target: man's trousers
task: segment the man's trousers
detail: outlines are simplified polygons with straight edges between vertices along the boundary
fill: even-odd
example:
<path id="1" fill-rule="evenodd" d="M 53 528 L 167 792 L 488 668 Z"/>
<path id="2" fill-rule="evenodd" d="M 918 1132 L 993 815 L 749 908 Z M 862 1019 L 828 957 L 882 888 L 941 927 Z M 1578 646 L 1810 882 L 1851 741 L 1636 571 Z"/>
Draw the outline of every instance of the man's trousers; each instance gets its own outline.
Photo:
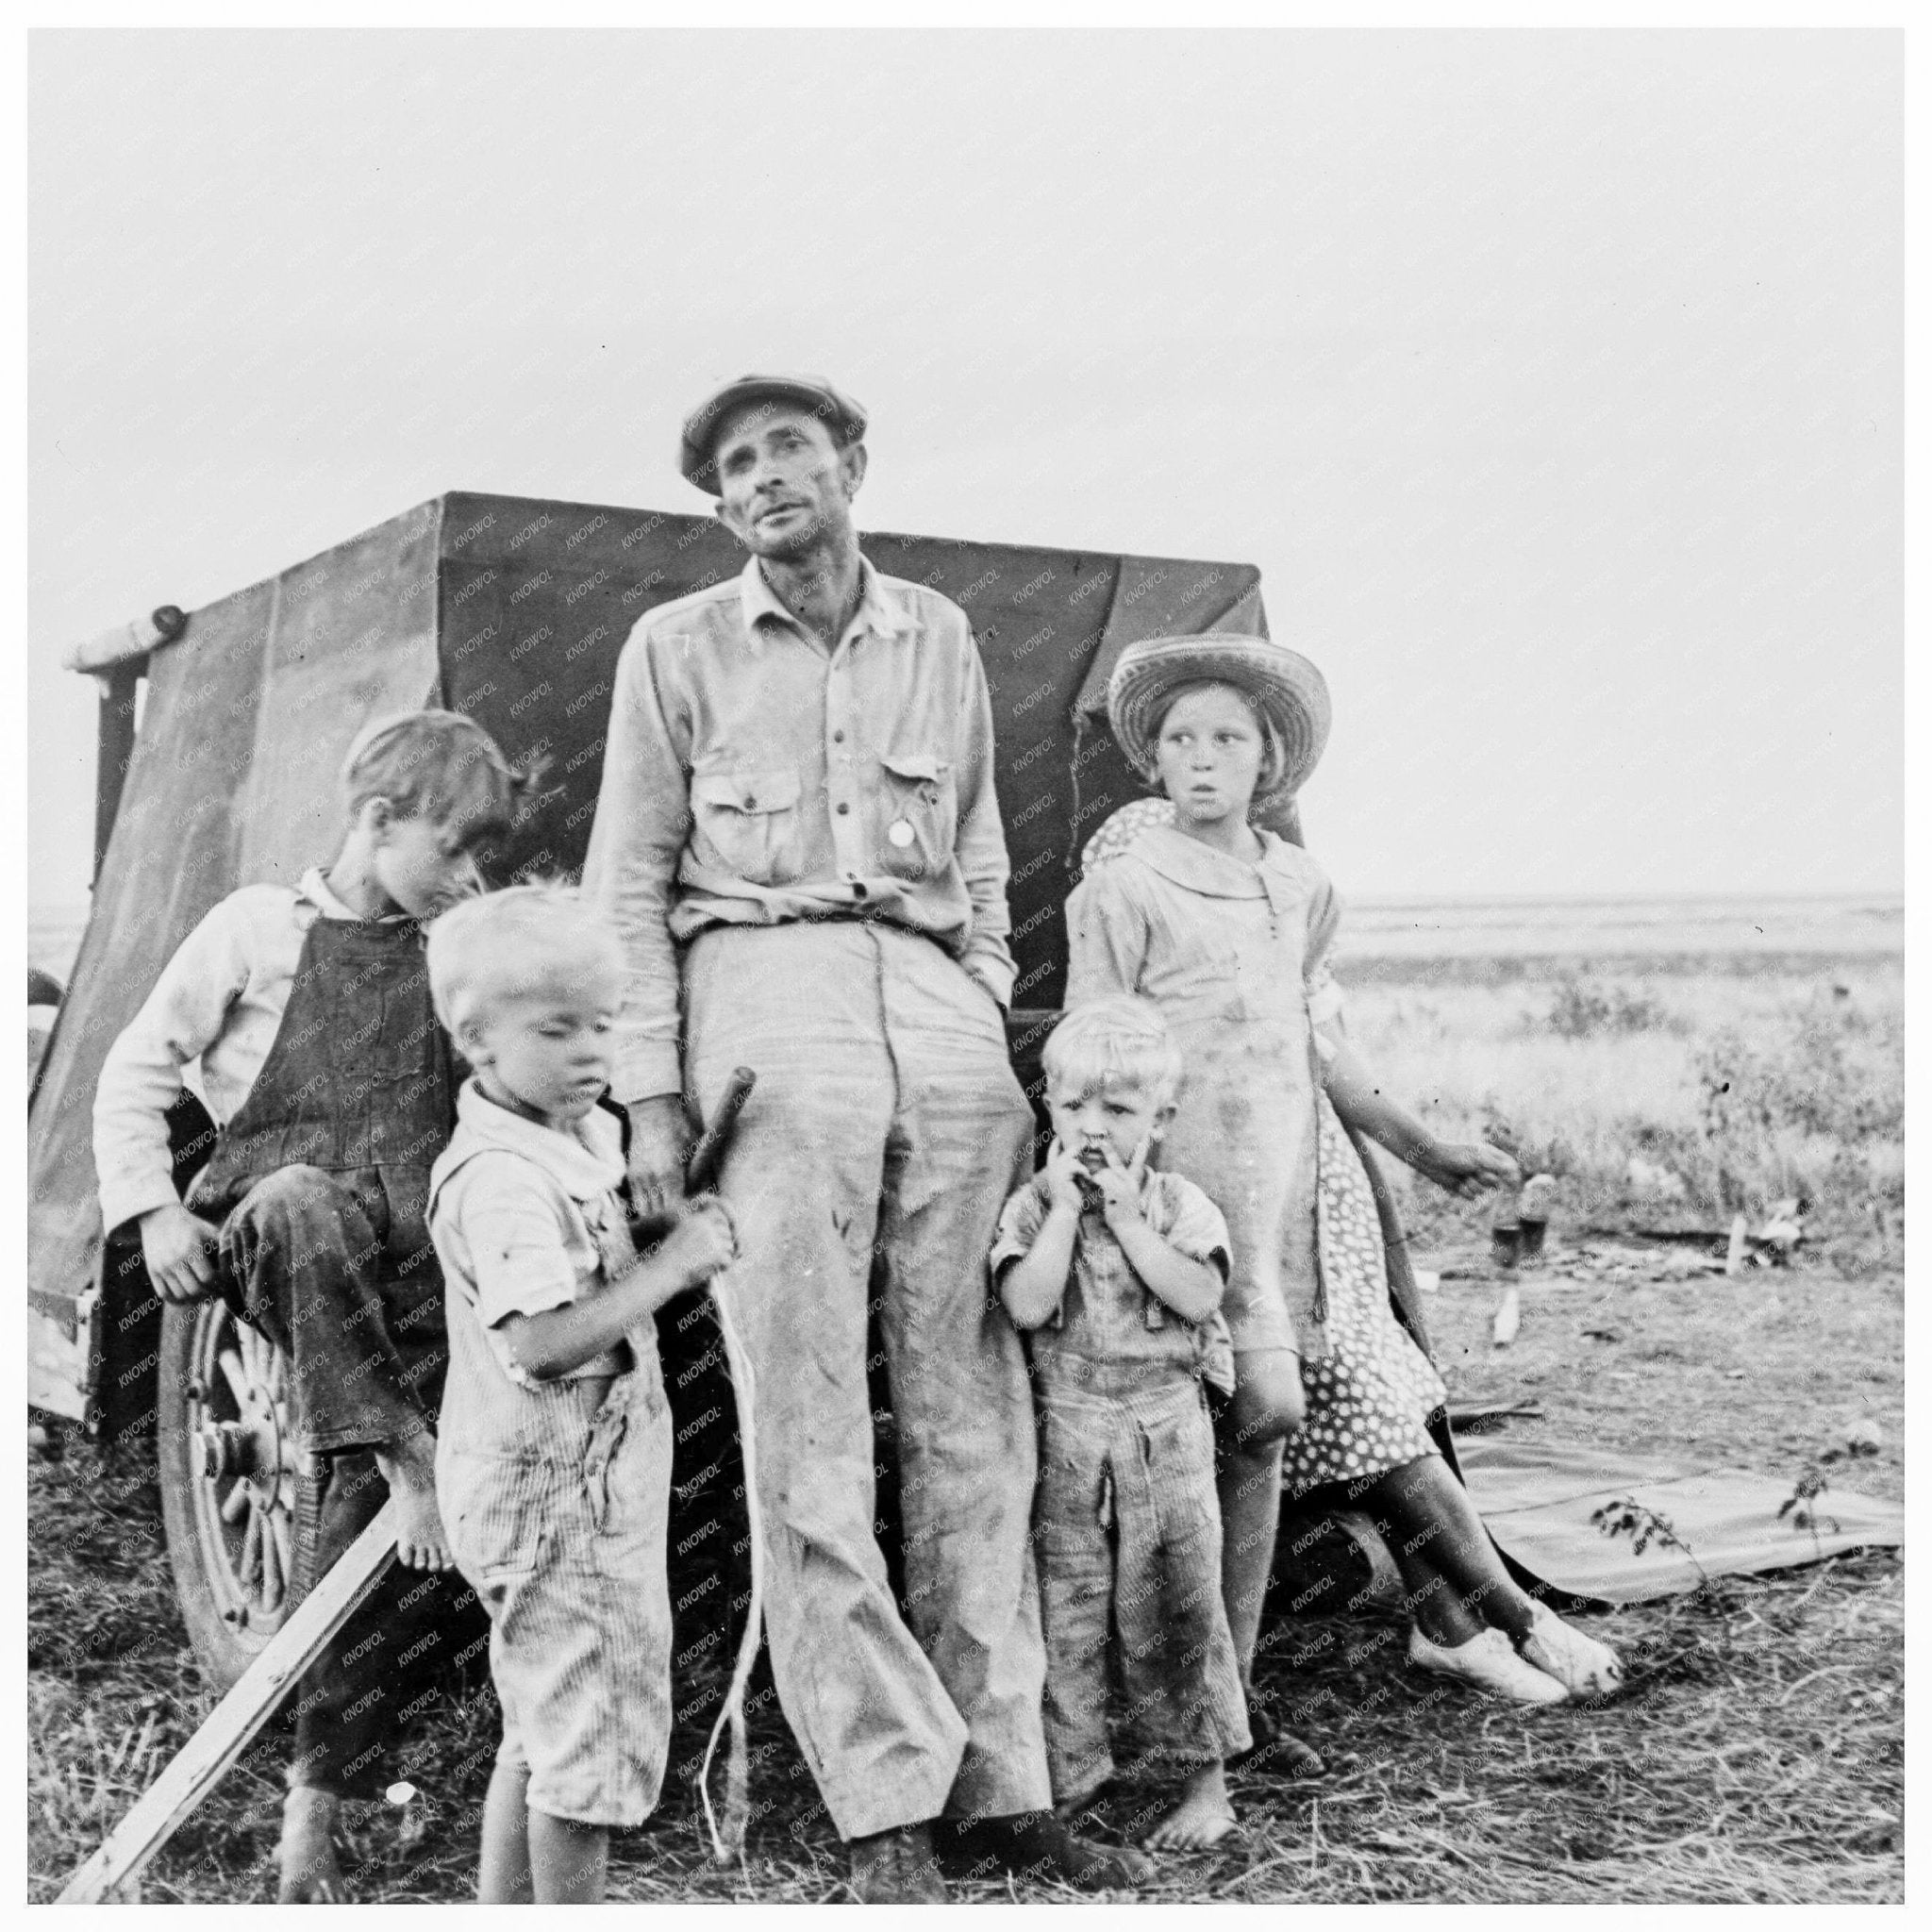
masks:
<path id="1" fill-rule="evenodd" d="M 841 1837 L 849 1839 L 939 1816 L 1005 1815 L 1051 1803 L 1041 1717 L 1043 1651 L 1029 1528 L 1037 1445 L 1020 1338 L 989 1290 L 988 1257 L 997 1215 L 1024 1165 L 1032 1116 L 1008 1065 L 997 1003 L 932 941 L 886 924 L 832 921 L 708 930 L 690 945 L 685 965 L 687 1095 L 708 1120 L 734 1066 L 750 1066 L 758 1085 L 739 1122 L 719 1186 L 736 1223 L 741 1259 L 721 1281 L 757 1381 L 753 1407 L 767 1567 L 766 1615 L 778 1695 Z M 874 1291 L 898 1437 L 910 1629 L 899 1614 L 875 1537 L 874 1440 L 867 1377 L 868 1317 Z"/>

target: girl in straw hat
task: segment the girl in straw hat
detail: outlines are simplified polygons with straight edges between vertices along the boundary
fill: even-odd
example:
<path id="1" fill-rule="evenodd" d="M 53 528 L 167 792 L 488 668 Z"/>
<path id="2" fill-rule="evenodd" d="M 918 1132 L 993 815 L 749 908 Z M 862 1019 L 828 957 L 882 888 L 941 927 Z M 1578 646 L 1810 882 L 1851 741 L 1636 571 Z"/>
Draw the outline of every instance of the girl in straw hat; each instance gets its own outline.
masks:
<path id="1" fill-rule="evenodd" d="M 1317 667 L 1297 652 L 1257 637 L 1214 635 L 1150 640 L 1124 651 L 1108 684 L 1109 721 L 1125 756 L 1167 795 L 1117 812 L 1088 847 L 1086 878 L 1067 902 L 1072 954 L 1067 1005 L 1127 991 L 1159 1004 L 1188 1060 L 1163 1161 L 1202 1186 L 1224 1211 L 1236 1262 L 1224 1307 L 1236 1349 L 1237 1390 L 1223 1422 L 1224 1593 L 1244 1680 L 1249 1686 L 1284 1477 L 1292 1494 L 1341 1484 L 1385 1520 L 1415 1608 L 1410 1660 L 1508 1699 L 1551 1704 L 1612 1689 L 1619 1674 L 1613 1653 L 1571 1628 L 1516 1587 L 1424 1424 L 1446 1394 L 1432 1363 L 1394 1318 L 1371 1183 L 1343 1125 L 1374 1140 L 1440 1186 L 1471 1200 L 1516 1176 L 1510 1158 L 1483 1142 L 1447 1142 L 1384 1093 L 1341 1034 L 1339 995 L 1323 964 L 1340 917 L 1335 891 L 1311 857 L 1250 819 L 1291 798 L 1320 758 L 1331 721 L 1327 688 Z"/>

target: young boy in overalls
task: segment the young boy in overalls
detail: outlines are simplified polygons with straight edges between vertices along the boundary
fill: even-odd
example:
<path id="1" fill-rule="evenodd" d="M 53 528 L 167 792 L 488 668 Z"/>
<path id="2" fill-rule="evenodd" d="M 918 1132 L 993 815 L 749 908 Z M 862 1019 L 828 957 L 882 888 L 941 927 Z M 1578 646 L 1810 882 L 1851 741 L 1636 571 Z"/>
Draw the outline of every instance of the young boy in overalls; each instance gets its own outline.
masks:
<path id="1" fill-rule="evenodd" d="M 1043 1719 L 1056 1808 L 1069 1818 L 1087 1805 L 1115 1771 L 1108 1726 L 1109 1694 L 1141 1756 L 1180 1774 L 1180 1802 L 1143 1840 L 1152 1850 L 1204 1851 L 1234 1827 L 1223 1765 L 1253 1741 L 1220 1584 L 1221 1529 L 1205 1383 L 1232 1389 L 1232 1343 L 1219 1312 L 1232 1259 L 1226 1224 L 1212 1201 L 1187 1177 L 1147 1166 L 1174 1109 L 1183 1060 L 1157 1007 L 1123 996 L 1077 1007 L 1056 1027 L 1041 1056 L 1055 1138 L 1041 1174 L 1008 1199 L 990 1255 L 999 1298 L 1026 1340 L 1041 1432 L 1034 1528 L 1047 1655 Z"/>
<path id="2" fill-rule="evenodd" d="M 458 1126 L 432 1174 L 429 1221 L 447 1286 L 451 1360 L 438 1447 L 437 1486 L 456 1560 L 491 1617 L 491 1667 L 502 1712 L 502 1740 L 484 1810 L 478 1895 L 483 1903 L 599 1903 L 604 1896 L 609 1828 L 641 1824 L 658 1801 L 670 1734 L 672 1621 L 665 1557 L 673 1439 L 652 1316 L 664 1302 L 709 1278 L 735 1252 L 729 1219 L 714 1200 L 693 1206 L 646 1259 L 635 1252 L 621 1194 L 625 1169 L 618 1117 L 597 1104 L 610 1079 L 625 959 L 614 929 L 571 890 L 525 885 L 463 902 L 432 926 L 426 953 L 438 1012 L 475 1071 L 458 1096 Z"/>
<path id="3" fill-rule="evenodd" d="M 282 1902 L 323 1902 L 342 1896 L 333 1836 L 341 1799 L 376 1796 L 396 1710 L 436 1658 L 437 1646 L 402 1641 L 453 1608 L 448 1593 L 408 1574 L 451 1567 L 434 1492 L 434 1422 L 446 1357 L 441 1279 L 425 1224 L 429 1170 L 455 1123 L 450 1052 L 432 1011 L 419 923 L 480 885 L 472 851 L 508 825 L 525 783 L 481 727 L 457 713 L 430 709 L 372 724 L 354 741 L 341 772 L 348 829 L 333 864 L 306 873 L 298 886 L 247 885 L 216 905 L 178 949 L 103 1065 L 94 1108 L 94 1149 L 105 1228 L 138 1224 L 147 1271 L 158 1295 L 181 1303 L 217 1292 L 285 1357 L 299 1475 L 289 1601 L 325 1575 L 390 1496 L 398 1504 L 398 1565 L 303 1678 L 280 1852 Z M 173 1185 L 166 1116 L 196 1058 L 217 1143 L 183 1205 Z M 413 1647 L 419 1659 L 408 1675 L 395 1659 Z"/>

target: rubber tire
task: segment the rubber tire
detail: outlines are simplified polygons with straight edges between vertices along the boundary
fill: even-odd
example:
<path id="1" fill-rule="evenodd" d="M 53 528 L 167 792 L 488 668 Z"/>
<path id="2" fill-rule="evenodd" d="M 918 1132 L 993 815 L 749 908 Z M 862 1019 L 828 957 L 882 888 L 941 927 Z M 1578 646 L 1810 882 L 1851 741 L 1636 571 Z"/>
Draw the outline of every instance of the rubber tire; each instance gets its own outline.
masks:
<path id="1" fill-rule="evenodd" d="M 195 1490 L 201 1479 L 191 1467 L 186 1389 L 192 1374 L 197 1323 L 222 1314 L 219 1301 L 188 1305 L 163 1304 L 156 1402 L 156 1444 L 165 1536 L 177 1603 L 203 1674 L 219 1693 L 227 1690 L 266 1644 L 272 1632 L 254 1634 L 225 1622 L 196 1525 Z"/>

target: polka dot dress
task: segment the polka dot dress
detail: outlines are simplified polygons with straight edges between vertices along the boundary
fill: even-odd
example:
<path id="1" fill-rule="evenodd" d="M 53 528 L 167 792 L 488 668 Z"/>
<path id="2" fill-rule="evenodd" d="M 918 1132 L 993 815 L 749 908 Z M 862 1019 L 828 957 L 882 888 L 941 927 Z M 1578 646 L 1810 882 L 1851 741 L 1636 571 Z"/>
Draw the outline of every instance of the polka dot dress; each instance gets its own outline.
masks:
<path id="1" fill-rule="evenodd" d="M 1283 1473 L 1285 1495 L 1297 1495 L 1321 1484 L 1367 1479 L 1436 1451 L 1424 1419 L 1447 1399 L 1441 1375 L 1396 1319 L 1391 1305 L 1380 1224 L 1366 1174 L 1328 1100 L 1321 1100 L 1318 1234 L 1326 1295 L 1329 1353 L 1323 1360 L 1302 1364 L 1307 1408 L 1304 1426 L 1286 1441 Z"/>

